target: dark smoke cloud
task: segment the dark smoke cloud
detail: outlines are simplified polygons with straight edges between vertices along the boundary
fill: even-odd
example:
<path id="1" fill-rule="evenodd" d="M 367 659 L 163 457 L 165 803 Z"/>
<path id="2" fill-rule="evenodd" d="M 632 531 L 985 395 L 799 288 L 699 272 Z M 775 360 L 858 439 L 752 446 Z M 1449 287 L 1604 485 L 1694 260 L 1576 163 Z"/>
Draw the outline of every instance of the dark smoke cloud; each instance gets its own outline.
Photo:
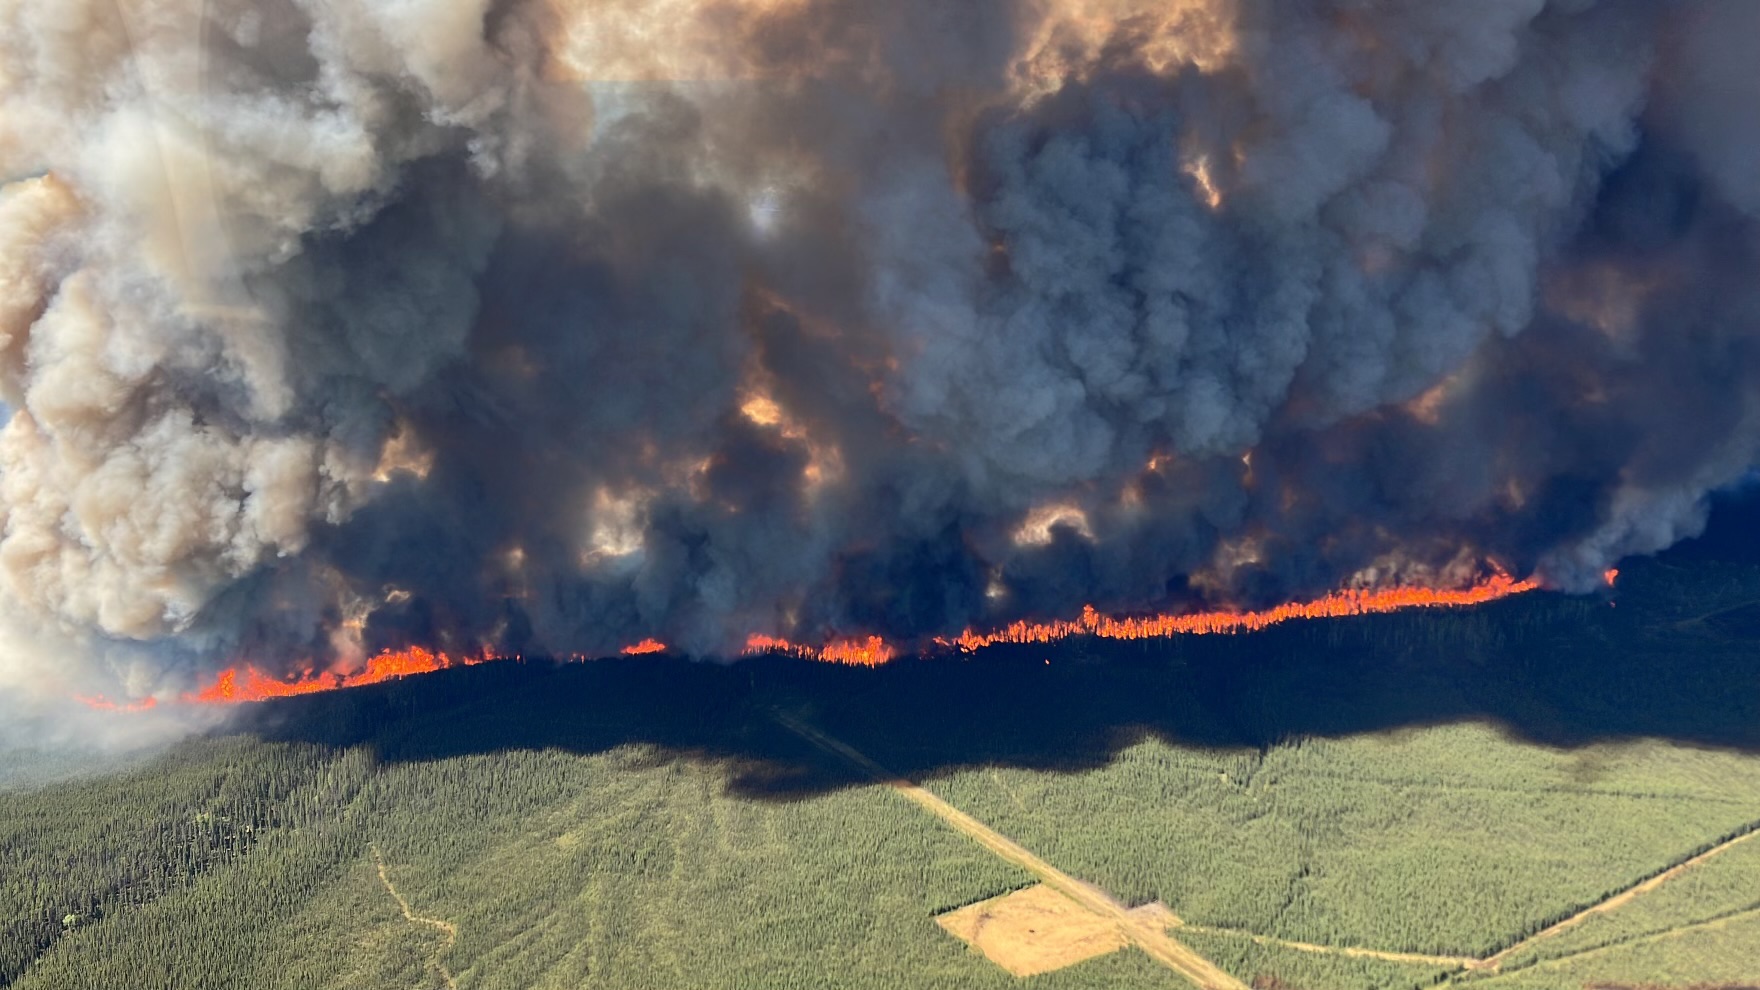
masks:
<path id="1" fill-rule="evenodd" d="M 736 650 L 748 633 L 932 635 L 1032 614 L 1167 607 L 1196 598 L 1258 603 L 1363 580 L 1460 580 L 1486 560 L 1578 590 L 1623 554 L 1655 552 L 1702 526 L 1706 494 L 1751 470 L 1759 453 L 1760 90 L 1744 44 L 1760 27 L 1746 0 L 1500 0 L 1466 4 L 1353 0 L 996 0 L 959 4 L 841 0 L 622 0 L 612 3 L 23 0 L 0 5 L 0 176 L 0 317 L 0 590 L 9 637 L 3 680 L 154 694 L 242 656 L 259 663 L 352 662 L 385 645 L 600 652 L 649 635 L 704 654 Z"/>

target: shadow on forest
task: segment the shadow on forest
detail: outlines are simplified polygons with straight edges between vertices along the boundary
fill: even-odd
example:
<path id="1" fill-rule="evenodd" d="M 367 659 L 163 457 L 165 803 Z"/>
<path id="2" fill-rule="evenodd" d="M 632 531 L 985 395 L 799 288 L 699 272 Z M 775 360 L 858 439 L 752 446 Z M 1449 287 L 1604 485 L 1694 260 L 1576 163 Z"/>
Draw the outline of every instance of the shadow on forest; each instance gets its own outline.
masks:
<path id="1" fill-rule="evenodd" d="M 1760 619 L 1760 564 L 1716 551 L 1715 534 L 1658 560 L 1630 562 L 1614 597 L 1534 593 L 1470 610 L 1420 612 L 1285 624 L 1253 635 L 1192 637 L 1144 643 L 1090 640 L 1045 647 L 997 647 L 977 655 L 898 661 L 878 669 L 849 668 L 770 657 L 723 665 L 656 657 L 621 658 L 582 664 L 504 663 L 458 669 L 379 686 L 254 706 L 235 726 L 275 738 L 372 747 L 382 761 L 424 760 L 518 748 L 597 752 L 632 743 L 649 744 L 686 758 L 728 763 L 735 792 L 780 799 L 866 782 L 861 771 L 813 748 L 774 720 L 777 710 L 805 719 L 900 774 L 922 779 L 976 764 L 1073 771 L 1094 767 L 1148 733 L 1179 744 L 1260 748 L 1292 736 L 1336 736 L 1465 720 L 1487 720 L 1522 738 L 1559 747 L 1646 736 L 1760 752 Z"/>

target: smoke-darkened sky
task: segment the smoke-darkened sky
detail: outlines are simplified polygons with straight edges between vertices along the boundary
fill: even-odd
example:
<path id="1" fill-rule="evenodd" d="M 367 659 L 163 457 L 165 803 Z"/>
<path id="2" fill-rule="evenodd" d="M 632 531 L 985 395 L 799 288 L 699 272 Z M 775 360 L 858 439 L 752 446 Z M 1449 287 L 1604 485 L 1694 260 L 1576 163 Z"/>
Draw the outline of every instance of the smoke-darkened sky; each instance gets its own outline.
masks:
<path id="1" fill-rule="evenodd" d="M 1705 498 L 1760 460 L 1760 79 L 1749 52 L 1760 8 L 1747 0 L 971 0 L 616 0 L 587 3 L 468 0 L 0 0 L 0 397 L 11 412 L 0 435 L 0 684 L 166 693 L 242 656 L 262 665 L 352 663 L 385 646 L 599 653 L 650 635 L 699 654 L 727 653 L 752 633 L 921 637 L 1036 615 L 1278 601 L 1352 583 L 1465 581 L 1490 563 L 1571 591 L 1621 556 L 1658 551 L 1702 526 Z"/>

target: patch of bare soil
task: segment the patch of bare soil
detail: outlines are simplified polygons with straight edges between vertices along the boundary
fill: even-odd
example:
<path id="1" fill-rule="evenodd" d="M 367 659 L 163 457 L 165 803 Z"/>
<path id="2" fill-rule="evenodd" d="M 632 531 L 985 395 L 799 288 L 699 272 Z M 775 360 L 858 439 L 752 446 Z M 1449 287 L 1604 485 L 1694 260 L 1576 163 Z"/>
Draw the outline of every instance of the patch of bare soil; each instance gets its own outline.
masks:
<path id="1" fill-rule="evenodd" d="M 1160 901 L 1153 901 L 1128 910 L 1128 915 L 1141 923 L 1163 929 L 1178 927 L 1184 923 L 1173 911 Z"/>
<path id="2" fill-rule="evenodd" d="M 938 916 L 937 923 L 950 933 L 981 951 L 987 958 L 1014 975 L 1024 977 L 1057 970 L 1125 947 L 1129 942 L 1116 923 L 1093 912 L 1050 887 L 1039 884 Z"/>

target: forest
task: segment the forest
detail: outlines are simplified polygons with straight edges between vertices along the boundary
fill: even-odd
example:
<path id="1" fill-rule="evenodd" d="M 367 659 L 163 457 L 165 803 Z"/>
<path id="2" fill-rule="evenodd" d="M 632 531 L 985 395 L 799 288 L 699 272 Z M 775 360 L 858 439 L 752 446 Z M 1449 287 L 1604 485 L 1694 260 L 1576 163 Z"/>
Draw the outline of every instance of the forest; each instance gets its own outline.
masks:
<path id="1" fill-rule="evenodd" d="M 1250 634 L 1140 643 L 1089 641 L 848 668 L 773 657 L 716 665 L 660 656 L 577 663 L 497 663 L 242 709 L 227 728 L 113 768 L 79 772 L 70 754 L 9 754 L 0 811 L 0 985 L 23 988 L 736 987 L 1009 987 L 1018 981 L 936 927 L 935 915 L 1030 884 L 1027 876 L 784 727 L 777 714 L 810 723 L 1129 905 L 1161 900 L 1184 920 L 1171 934 L 1254 986 L 1319 990 L 1465 985 L 1552 990 L 1598 982 L 1679 986 L 1760 980 L 1760 842 L 1742 844 L 1621 907 L 1512 953 L 1495 972 L 1343 953 L 1347 949 L 1475 959 L 1521 944 L 1550 925 L 1760 824 L 1760 700 L 1750 671 L 1757 630 L 1741 618 L 1760 597 L 1760 567 L 1665 560 L 1632 567 L 1614 596 L 1531 594 L 1480 608 L 1315 621 Z M 1030 979 L 1046 989 L 1184 986 L 1141 953 L 1126 950 Z"/>

